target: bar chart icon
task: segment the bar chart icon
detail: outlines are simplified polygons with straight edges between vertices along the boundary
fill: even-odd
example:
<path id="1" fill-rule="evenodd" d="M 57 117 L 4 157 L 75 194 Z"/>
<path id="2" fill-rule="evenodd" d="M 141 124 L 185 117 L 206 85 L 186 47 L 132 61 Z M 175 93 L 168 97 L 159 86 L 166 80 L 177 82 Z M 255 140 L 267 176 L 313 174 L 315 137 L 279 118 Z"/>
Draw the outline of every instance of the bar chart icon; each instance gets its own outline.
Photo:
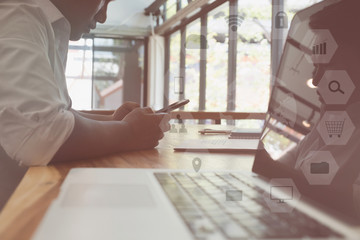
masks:
<path id="1" fill-rule="evenodd" d="M 309 54 L 305 54 L 307 61 L 312 64 L 326 64 L 330 62 L 334 55 L 338 47 L 338 45 L 329 30 L 325 29 L 314 29 L 307 32 L 304 38 L 303 38 L 307 44 L 308 48 L 310 49 Z"/>
<path id="2" fill-rule="evenodd" d="M 312 51 L 313 54 L 316 55 L 326 55 L 327 53 L 327 44 L 328 43 L 324 42 L 313 46 Z"/>

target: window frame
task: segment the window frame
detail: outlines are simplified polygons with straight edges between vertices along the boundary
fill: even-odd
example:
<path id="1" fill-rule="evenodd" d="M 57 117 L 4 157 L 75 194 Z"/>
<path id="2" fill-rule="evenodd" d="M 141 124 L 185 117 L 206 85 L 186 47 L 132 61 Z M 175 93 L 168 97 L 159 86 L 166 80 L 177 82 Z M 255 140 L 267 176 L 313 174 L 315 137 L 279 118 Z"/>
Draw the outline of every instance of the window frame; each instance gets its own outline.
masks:
<path id="1" fill-rule="evenodd" d="M 171 35 L 179 31 L 181 32 L 180 61 L 179 69 L 185 69 L 185 59 L 186 55 L 185 44 L 182 42 L 185 41 L 186 27 L 193 22 L 200 19 L 201 25 L 201 34 L 207 34 L 207 18 L 209 12 L 227 2 L 229 2 L 229 14 L 234 15 L 238 14 L 238 0 L 217 0 L 210 4 L 203 6 L 200 11 L 192 15 L 191 17 L 182 19 L 180 24 L 161 34 L 165 37 L 165 60 L 164 85 L 164 104 L 166 107 L 169 103 L 169 84 L 170 80 L 168 72 L 169 72 L 170 46 L 170 41 Z M 229 41 L 227 84 L 228 88 L 227 101 L 227 111 L 235 111 L 236 107 L 236 85 L 234 81 L 236 82 L 237 56 L 237 41 Z M 285 40 L 273 35 L 274 34 L 280 35 L 278 31 L 273 31 L 274 27 L 274 18 L 272 18 L 271 35 L 272 33 L 272 43 L 270 49 L 270 75 L 273 77 L 269 80 L 272 82 L 275 80 L 273 76 L 274 76 L 278 68 L 282 52 L 282 48 L 284 44 Z M 206 60 L 200 61 L 199 94 L 199 111 L 206 111 L 205 101 L 206 103 L 206 66 L 207 68 Z M 284 0 L 272 0 L 272 14 L 273 14 L 284 9 Z M 205 49 L 199 53 L 202 54 L 201 59 L 206 59 L 207 55 Z M 185 89 L 185 73 L 180 73 L 180 76 L 183 76 L 183 89 Z M 179 94 L 179 100 L 184 99 L 184 94 Z M 236 34 L 236 32 L 231 31 L 229 27 L 229 34 Z M 270 90 L 271 83 L 268 89 Z"/>
<path id="2" fill-rule="evenodd" d="M 143 87 L 141 90 L 141 101 L 140 106 L 147 106 L 147 99 L 148 77 L 148 37 L 138 37 L 124 36 L 114 35 L 92 34 L 86 34 L 82 37 L 86 42 L 87 38 L 92 40 L 92 45 L 90 46 L 80 45 L 82 46 L 73 45 L 69 44 L 69 49 L 80 50 L 84 51 L 88 50 L 92 52 L 91 63 L 91 74 L 90 78 L 91 82 L 91 101 L 90 108 L 93 110 L 102 110 L 95 107 L 95 102 L 96 100 L 94 96 L 94 87 L 95 81 L 102 80 L 102 79 L 96 76 L 95 71 L 95 67 L 94 67 L 96 60 L 95 61 L 96 56 L 95 52 L 100 51 L 123 52 L 114 46 L 99 46 L 95 44 L 95 39 L 103 39 L 122 40 L 133 41 L 131 40 L 142 41 L 144 48 L 144 56 L 143 83 Z M 66 76 L 66 80 L 69 77 L 74 78 L 74 76 Z M 109 80 L 112 80 L 113 77 L 108 77 Z"/>

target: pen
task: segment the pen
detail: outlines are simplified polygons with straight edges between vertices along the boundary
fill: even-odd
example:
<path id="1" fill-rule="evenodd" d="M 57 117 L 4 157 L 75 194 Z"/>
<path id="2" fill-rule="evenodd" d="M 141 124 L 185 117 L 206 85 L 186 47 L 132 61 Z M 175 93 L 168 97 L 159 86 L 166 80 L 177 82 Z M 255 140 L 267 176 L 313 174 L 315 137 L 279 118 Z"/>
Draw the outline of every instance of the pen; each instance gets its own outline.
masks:
<path id="1" fill-rule="evenodd" d="M 216 134 L 230 134 L 231 132 L 231 130 L 220 130 L 208 129 L 204 129 L 199 131 L 197 131 L 201 134 L 205 134 L 209 133 Z"/>

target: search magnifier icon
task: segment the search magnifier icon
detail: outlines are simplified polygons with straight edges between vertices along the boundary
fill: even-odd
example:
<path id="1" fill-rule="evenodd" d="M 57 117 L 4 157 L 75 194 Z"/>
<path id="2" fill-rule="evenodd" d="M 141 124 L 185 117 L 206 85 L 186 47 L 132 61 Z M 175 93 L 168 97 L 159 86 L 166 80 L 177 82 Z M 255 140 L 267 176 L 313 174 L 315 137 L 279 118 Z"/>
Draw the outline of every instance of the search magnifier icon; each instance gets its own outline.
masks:
<path id="1" fill-rule="evenodd" d="M 340 87 L 340 83 L 336 80 L 331 80 L 333 81 L 329 82 L 328 87 L 331 92 L 339 92 L 343 94 L 344 94 L 344 90 L 343 92 Z"/>

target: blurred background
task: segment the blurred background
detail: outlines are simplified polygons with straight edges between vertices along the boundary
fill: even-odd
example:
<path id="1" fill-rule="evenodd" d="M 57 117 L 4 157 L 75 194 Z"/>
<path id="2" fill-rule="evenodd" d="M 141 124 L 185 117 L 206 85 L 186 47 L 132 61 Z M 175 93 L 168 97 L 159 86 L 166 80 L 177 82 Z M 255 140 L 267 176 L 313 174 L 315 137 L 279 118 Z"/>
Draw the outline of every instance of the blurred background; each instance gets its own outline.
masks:
<path id="1" fill-rule="evenodd" d="M 294 14 L 298 11 L 321 1 L 318 0 L 223 0 L 209 1 L 197 0 L 193 1 L 185 0 L 137 0 L 131 1 L 117 0 L 110 3 L 107 22 L 83 37 L 80 41 L 70 42 L 66 74 L 69 93 L 73 102 L 73 109 L 82 110 L 115 109 L 125 101 L 139 102 L 143 106 L 158 108 L 187 97 L 190 101 L 183 110 L 190 111 L 228 111 L 265 113 L 267 109 L 273 76 L 276 72 L 287 32 Z"/>

